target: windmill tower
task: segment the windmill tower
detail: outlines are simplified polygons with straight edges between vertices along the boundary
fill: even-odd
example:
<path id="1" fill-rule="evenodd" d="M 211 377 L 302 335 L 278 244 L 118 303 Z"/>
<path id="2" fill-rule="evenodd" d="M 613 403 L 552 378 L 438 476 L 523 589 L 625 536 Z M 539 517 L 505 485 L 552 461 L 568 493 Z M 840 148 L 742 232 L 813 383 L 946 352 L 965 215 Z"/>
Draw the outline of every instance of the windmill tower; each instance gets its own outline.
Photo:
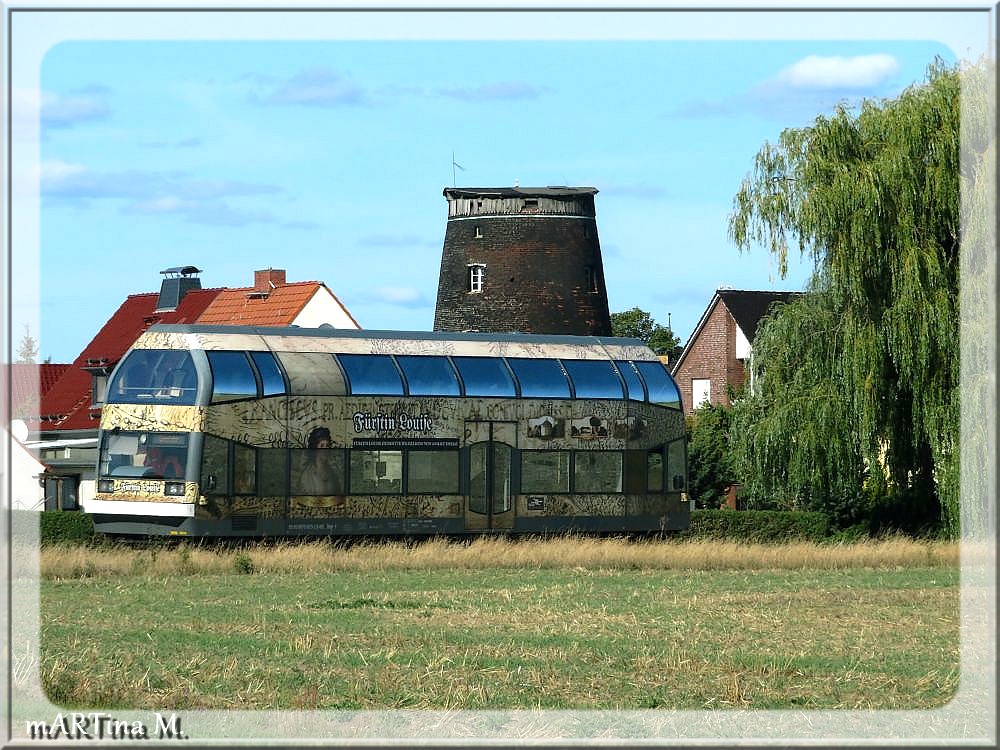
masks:
<path id="1" fill-rule="evenodd" d="M 434 324 L 435 331 L 479 331 L 611 336 L 611 324 L 594 208 L 595 188 L 555 186 L 532 188 L 515 186 L 502 188 L 445 188 L 443 193 L 448 203 L 448 218 L 442 256 Z"/>

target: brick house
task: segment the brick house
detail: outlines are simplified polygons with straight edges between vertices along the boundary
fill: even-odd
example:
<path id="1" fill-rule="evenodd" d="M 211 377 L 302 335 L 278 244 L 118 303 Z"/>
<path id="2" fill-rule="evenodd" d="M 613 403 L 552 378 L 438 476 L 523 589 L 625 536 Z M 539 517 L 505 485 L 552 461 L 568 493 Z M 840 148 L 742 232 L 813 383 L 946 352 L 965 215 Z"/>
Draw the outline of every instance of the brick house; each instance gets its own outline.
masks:
<path id="1" fill-rule="evenodd" d="M 730 388 L 738 390 L 745 385 L 753 341 L 760 321 L 776 305 L 783 304 L 802 293 L 796 292 L 733 290 L 719 288 L 714 295 L 673 367 L 672 372 L 680 391 L 685 415 L 690 415 L 698 406 L 706 401 L 714 405 L 730 405 L 728 394 Z"/>
<path id="2" fill-rule="evenodd" d="M 28 447 L 37 452 L 46 469 L 44 480 L 47 509 L 76 509 L 81 501 L 93 496 L 97 455 L 97 434 L 106 385 L 112 370 L 139 335 L 156 323 L 207 323 L 221 325 L 328 327 L 359 329 L 359 325 L 331 291 L 320 281 L 287 282 L 284 269 L 255 270 L 253 287 L 202 289 L 196 267 L 188 266 L 164 270 L 160 291 L 129 295 L 94 338 L 41 398 L 37 414 L 26 420 L 29 430 Z"/>

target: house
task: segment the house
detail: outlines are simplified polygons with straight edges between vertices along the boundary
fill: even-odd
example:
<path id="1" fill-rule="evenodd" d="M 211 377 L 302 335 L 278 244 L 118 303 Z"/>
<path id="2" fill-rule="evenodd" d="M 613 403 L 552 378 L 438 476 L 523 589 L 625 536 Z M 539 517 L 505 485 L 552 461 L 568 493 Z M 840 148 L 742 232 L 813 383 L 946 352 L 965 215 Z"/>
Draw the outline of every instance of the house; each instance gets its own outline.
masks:
<path id="1" fill-rule="evenodd" d="M 747 365 L 751 356 L 752 344 L 760 322 L 774 306 L 786 303 L 802 293 L 779 291 L 751 291 L 720 288 L 715 293 L 672 369 L 672 373 L 680 391 L 685 414 L 690 416 L 697 407 L 706 402 L 715 405 L 730 405 L 728 394 L 731 389 L 740 390 L 747 380 Z"/>
<path id="2" fill-rule="evenodd" d="M 203 323 L 230 325 L 359 328 L 357 322 L 322 281 L 287 282 L 285 270 L 271 268 L 254 272 L 254 284 L 248 287 L 203 289 L 194 265 L 164 269 L 160 292 L 130 294 L 82 352 L 42 397 L 39 412 L 29 423 L 31 438 L 27 445 L 38 452 L 47 469 L 45 473 L 46 505 L 65 509 L 76 508 L 77 499 L 92 497 L 95 490 L 98 425 L 108 379 L 116 364 L 142 332 L 156 323 L 188 324 Z"/>
<path id="3" fill-rule="evenodd" d="M 15 363 L 3 368 L 4 391 L 10 393 L 11 419 L 10 425 L 3 425 L 0 435 L 0 444 L 11 448 L 4 458 L 9 460 L 10 482 L 10 507 L 14 509 L 38 509 L 43 507 L 44 496 L 40 480 L 46 468 L 25 445 L 29 432 L 26 421 L 38 413 L 40 397 L 44 396 L 59 377 L 69 368 L 69 364 L 33 363 Z"/>

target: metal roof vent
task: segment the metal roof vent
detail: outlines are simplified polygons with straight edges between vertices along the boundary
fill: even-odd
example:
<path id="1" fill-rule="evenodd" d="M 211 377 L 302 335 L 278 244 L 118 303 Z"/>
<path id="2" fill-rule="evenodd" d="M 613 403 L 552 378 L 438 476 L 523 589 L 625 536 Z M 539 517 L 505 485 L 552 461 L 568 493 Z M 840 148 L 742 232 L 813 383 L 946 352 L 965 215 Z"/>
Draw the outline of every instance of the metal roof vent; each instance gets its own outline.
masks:
<path id="1" fill-rule="evenodd" d="M 157 303 L 156 312 L 163 312 L 175 310 L 186 293 L 193 290 L 201 289 L 200 279 L 195 275 L 202 271 L 194 266 L 184 266 L 165 269 L 160 272 L 164 277 Z"/>

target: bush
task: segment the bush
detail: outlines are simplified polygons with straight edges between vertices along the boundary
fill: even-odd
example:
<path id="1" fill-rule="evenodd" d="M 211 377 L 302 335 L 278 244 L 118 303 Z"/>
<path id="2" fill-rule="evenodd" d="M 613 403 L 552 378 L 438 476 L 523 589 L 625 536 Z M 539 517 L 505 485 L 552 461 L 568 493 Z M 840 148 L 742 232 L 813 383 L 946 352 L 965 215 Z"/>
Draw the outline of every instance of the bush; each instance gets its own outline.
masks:
<path id="1" fill-rule="evenodd" d="M 39 513 L 40 533 L 40 541 L 41 545 L 57 543 L 67 543 L 88 544 L 94 541 L 96 536 L 93 521 L 90 515 L 81 512 L 63 511 L 44 511 Z"/>
<path id="2" fill-rule="evenodd" d="M 817 512 L 773 511 L 696 510 L 691 512 L 690 526 L 683 536 L 690 538 L 694 537 L 760 543 L 778 543 L 794 540 L 821 541 L 826 537 L 829 529 L 829 520 L 825 514 Z"/>

